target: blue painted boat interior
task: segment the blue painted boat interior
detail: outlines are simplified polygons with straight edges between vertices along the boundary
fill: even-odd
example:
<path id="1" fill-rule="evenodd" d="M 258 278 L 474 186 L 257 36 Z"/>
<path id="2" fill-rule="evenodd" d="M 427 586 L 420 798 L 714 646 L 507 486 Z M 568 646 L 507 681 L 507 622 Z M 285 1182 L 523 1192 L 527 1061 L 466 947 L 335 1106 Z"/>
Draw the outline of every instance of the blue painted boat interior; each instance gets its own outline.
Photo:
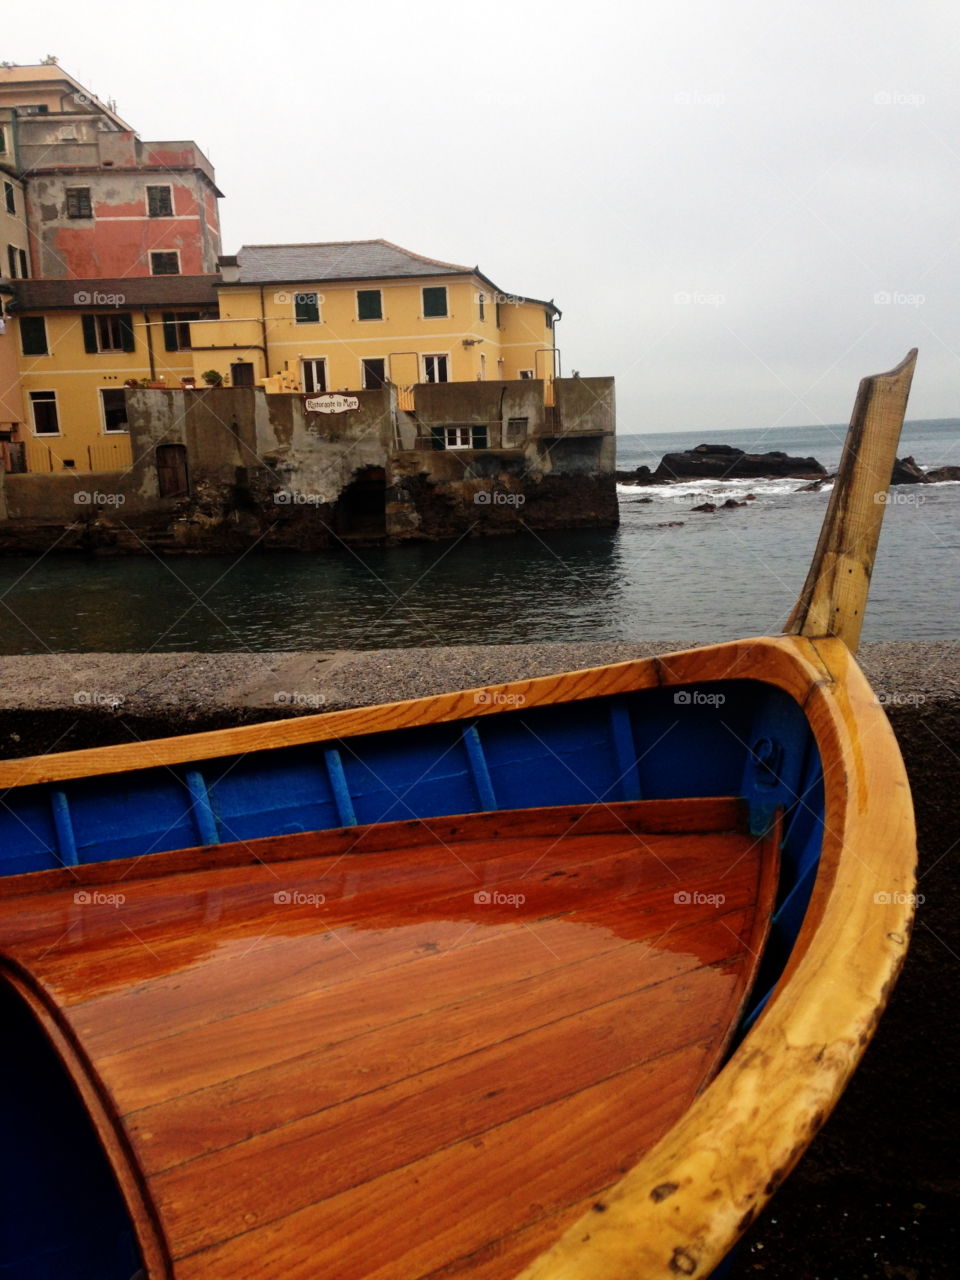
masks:
<path id="1" fill-rule="evenodd" d="M 748 803 L 752 831 L 764 832 L 778 808 L 784 816 L 780 883 L 770 937 L 740 1033 L 744 1034 L 762 1008 L 790 953 L 812 889 L 821 845 L 824 797 L 821 762 L 803 711 L 786 693 L 757 681 L 742 680 L 640 692 L 505 712 L 462 721 L 218 758 L 176 768 L 164 767 L 8 790 L 0 799 L 0 871 L 11 874 L 285 833 L 479 811 L 675 797 L 742 796 Z M 23 1144 L 15 1159 L 5 1161 L 4 1204 L 16 1206 L 0 1243 L 0 1277 L 21 1280 L 128 1280 L 138 1267 L 128 1222 L 95 1135 L 46 1041 L 12 991 L 4 996 L 0 1022 L 17 1052 L 4 1055 L 5 1087 L 0 1087 L 0 1127 Z"/>

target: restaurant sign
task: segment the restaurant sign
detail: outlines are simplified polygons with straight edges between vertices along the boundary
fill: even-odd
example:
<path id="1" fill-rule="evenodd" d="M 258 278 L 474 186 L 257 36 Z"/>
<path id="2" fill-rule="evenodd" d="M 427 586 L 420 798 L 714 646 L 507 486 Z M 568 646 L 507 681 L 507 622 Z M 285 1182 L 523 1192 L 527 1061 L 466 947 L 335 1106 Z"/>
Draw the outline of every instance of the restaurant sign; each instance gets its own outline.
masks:
<path id="1" fill-rule="evenodd" d="M 328 414 L 341 413 L 359 408 L 359 399 L 355 396 L 347 396 L 340 394 L 325 394 L 314 397 L 307 397 L 305 401 L 305 410 L 309 413 L 323 413 Z"/>

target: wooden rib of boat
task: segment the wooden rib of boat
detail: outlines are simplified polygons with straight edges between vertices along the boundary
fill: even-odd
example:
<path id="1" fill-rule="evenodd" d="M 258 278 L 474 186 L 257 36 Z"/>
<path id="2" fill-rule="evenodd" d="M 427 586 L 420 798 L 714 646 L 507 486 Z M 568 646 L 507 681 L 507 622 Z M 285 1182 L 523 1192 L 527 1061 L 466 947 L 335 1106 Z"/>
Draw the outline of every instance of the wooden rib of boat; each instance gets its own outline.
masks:
<path id="1" fill-rule="evenodd" d="M 891 730 L 854 657 L 883 507 L 915 356 L 863 384 L 815 561 L 786 636 L 754 639 L 477 691 L 183 737 L 1 763 L 0 996 L 4 1121 L 13 1154 L 5 1161 L 0 1274 L 32 1279 L 127 1280 L 139 1267 L 150 1280 L 258 1280 L 267 1275 L 344 1280 L 602 1280 L 709 1275 L 782 1181 L 829 1113 L 868 1042 L 906 951 L 913 906 L 914 833 L 907 780 Z"/>

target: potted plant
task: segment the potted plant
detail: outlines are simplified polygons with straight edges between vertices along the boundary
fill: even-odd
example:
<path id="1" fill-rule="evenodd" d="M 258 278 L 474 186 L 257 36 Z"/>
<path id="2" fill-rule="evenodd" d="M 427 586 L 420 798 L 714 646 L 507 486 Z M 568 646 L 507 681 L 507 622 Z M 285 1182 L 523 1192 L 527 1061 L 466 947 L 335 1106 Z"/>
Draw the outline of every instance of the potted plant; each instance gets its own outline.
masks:
<path id="1" fill-rule="evenodd" d="M 218 387 L 223 385 L 223 376 L 218 370 L 210 369 L 202 374 L 203 381 L 210 387 Z"/>

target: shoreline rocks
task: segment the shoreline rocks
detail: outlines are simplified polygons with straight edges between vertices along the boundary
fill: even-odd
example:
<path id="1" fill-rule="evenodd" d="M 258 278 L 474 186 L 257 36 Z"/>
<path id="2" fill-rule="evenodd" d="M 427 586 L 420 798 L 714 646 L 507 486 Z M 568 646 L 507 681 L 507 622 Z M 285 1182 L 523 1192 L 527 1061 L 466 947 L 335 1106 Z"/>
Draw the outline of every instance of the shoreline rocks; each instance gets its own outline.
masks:
<path id="1" fill-rule="evenodd" d="M 827 474 L 826 468 L 813 457 L 792 457 L 781 451 L 772 451 L 761 454 L 751 454 L 730 445 L 701 444 L 692 449 L 664 455 L 655 472 L 644 464 L 631 472 L 618 470 L 616 476 L 617 482 L 636 485 L 663 484 L 686 480 L 709 479 L 725 480 L 773 478 L 823 479 Z"/>

